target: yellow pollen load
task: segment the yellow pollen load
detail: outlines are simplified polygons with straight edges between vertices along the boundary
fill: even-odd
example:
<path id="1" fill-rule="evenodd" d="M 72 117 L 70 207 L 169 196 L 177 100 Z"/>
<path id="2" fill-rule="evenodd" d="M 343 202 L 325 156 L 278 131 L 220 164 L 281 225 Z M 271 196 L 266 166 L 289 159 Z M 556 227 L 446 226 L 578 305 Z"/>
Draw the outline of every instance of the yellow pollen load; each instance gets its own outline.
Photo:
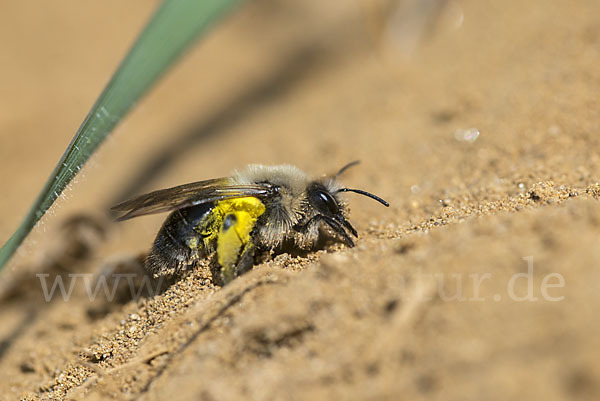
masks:
<path id="1" fill-rule="evenodd" d="M 220 231 L 217 240 L 217 255 L 225 280 L 232 279 L 234 274 L 233 270 L 240 255 L 250 243 L 250 234 L 259 216 L 263 214 L 265 210 L 265 206 L 259 199 L 252 197 L 241 198 L 221 201 L 216 204 L 215 208 L 215 212 L 219 214 L 221 218 Z"/>

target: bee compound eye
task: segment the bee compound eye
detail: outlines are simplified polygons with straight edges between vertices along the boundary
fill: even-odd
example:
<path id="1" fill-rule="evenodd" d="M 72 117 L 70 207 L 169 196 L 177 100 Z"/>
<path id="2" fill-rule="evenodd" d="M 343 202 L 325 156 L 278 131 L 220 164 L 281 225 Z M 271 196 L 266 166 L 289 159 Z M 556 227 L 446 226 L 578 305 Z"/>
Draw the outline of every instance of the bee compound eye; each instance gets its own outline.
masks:
<path id="1" fill-rule="evenodd" d="M 235 215 L 233 214 L 229 214 L 225 217 L 222 228 L 224 232 L 225 231 L 226 231 L 230 228 L 237 223 L 237 219 Z"/>
<path id="2" fill-rule="evenodd" d="M 318 190 L 317 195 L 322 203 L 326 206 L 327 210 L 333 215 L 335 215 L 339 213 L 339 208 L 336 201 L 333 197 L 333 196 L 328 193 L 324 191 L 319 191 Z"/>

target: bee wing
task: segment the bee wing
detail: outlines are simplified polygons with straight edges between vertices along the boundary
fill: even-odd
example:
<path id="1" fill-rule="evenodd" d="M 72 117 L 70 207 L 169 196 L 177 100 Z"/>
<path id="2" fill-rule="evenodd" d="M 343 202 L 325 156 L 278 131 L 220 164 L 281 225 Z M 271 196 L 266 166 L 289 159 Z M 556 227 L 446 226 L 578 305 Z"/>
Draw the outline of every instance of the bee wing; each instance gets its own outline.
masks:
<path id="1" fill-rule="evenodd" d="M 138 216 L 165 212 L 216 201 L 249 196 L 261 198 L 273 194 L 274 186 L 267 183 L 261 184 L 243 185 L 232 183 L 229 178 L 219 178 L 186 184 L 171 188 L 154 191 L 123 202 L 110 208 L 114 211 L 127 212 L 116 220 L 121 221 Z"/>

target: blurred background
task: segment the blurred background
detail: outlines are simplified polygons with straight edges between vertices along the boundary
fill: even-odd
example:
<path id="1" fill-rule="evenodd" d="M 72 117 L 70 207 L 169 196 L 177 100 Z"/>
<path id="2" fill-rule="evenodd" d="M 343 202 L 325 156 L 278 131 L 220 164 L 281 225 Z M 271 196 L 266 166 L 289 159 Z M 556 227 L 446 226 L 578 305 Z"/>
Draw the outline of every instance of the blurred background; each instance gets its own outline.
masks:
<path id="1" fill-rule="evenodd" d="M 403 162 L 404 157 L 382 158 L 391 149 L 419 148 L 422 156 L 430 149 L 407 120 L 412 93 L 407 90 L 408 75 L 426 56 L 432 41 L 454 41 L 463 18 L 462 6 L 458 2 L 426 1 L 333 2 L 325 6 L 317 2 L 260 1 L 244 4 L 192 52 L 147 96 L 121 125 L 73 186 L 65 195 L 70 202 L 58 202 L 53 212 L 66 217 L 73 210 L 104 211 L 112 204 L 143 191 L 223 175 L 250 163 L 292 163 L 316 175 L 331 172 L 349 161 L 359 159 L 364 161 L 352 184 L 369 188 L 369 180 L 380 187 L 402 178 L 405 192 L 418 180 L 414 178 L 386 177 L 372 172 L 402 169 L 404 177 L 410 161 Z M 3 182 L 7 183 L 4 203 L 10 211 L 0 222 L 0 238 L 6 239 L 16 227 L 94 101 L 156 5 L 156 2 L 106 3 L 95 7 L 64 1 L 47 7 L 26 3 L 7 3 L 2 6 L 7 50 L 3 55 L 1 142 Z M 57 220 L 51 217 L 44 220 L 43 228 Z M 384 122 L 382 116 L 397 116 Z"/>
<path id="2" fill-rule="evenodd" d="M 137 193 L 226 174 L 249 163 L 291 163 L 315 175 L 331 172 L 351 160 L 360 159 L 364 163 L 348 177 L 351 185 L 375 191 L 393 200 L 394 213 L 385 217 L 390 226 L 403 224 L 409 217 L 416 221 L 434 211 L 444 191 L 469 187 L 472 196 L 477 188 L 519 179 L 524 186 L 557 174 L 551 165 L 538 163 L 537 144 L 563 149 L 569 138 L 559 135 L 568 123 L 580 130 L 586 118 L 562 121 L 567 114 L 596 112 L 588 103 L 597 101 L 586 88 L 588 70 L 597 51 L 597 28 L 588 19 L 585 5 L 563 11 L 561 1 L 543 5 L 518 6 L 447 0 L 391 0 L 336 2 L 260 0 L 244 3 L 175 67 L 123 122 L 65 195 L 69 202 L 60 201 L 41 225 L 45 228 L 76 210 L 103 213 L 113 204 Z M 4 216 L 0 220 L 0 238 L 5 239 L 14 231 L 92 104 L 155 7 L 157 2 L 108 2 L 94 6 L 59 0 L 48 7 L 11 1 L 1 6 L 6 50 L 2 55 L 2 109 L 0 124 Z M 560 162 L 568 172 L 590 158 L 587 146 L 581 146 L 582 153 L 574 152 Z M 151 230 L 162 217 L 151 217 L 128 223 L 124 230 Z M 381 211 L 360 199 L 356 215 L 368 225 L 370 216 Z M 520 157 L 527 170 L 516 172 L 513 157 Z M 476 147 L 461 139 L 466 135 L 478 143 Z M 514 146 L 507 150 L 506 141 L 513 141 Z"/>

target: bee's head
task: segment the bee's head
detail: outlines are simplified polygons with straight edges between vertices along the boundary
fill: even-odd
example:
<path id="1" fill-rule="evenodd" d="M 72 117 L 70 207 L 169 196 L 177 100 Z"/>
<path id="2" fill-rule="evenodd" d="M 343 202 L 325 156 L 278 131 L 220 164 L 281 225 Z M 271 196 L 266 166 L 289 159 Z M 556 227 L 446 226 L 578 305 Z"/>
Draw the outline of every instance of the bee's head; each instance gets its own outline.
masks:
<path id="1" fill-rule="evenodd" d="M 348 234 L 347 229 L 354 237 L 358 237 L 358 233 L 350 223 L 344 216 L 344 207 L 337 198 L 337 194 L 341 192 L 354 192 L 372 198 L 387 207 L 390 206 L 385 200 L 371 193 L 358 189 L 353 189 L 340 186 L 336 180 L 339 175 L 349 167 L 357 164 L 359 162 L 352 162 L 341 169 L 334 177 L 323 183 L 318 181 L 312 182 L 307 188 L 307 197 L 310 204 L 317 212 L 317 215 L 338 234 L 342 237 L 347 246 L 353 247 L 354 243 L 352 239 Z"/>
<path id="2" fill-rule="evenodd" d="M 312 182 L 307 188 L 307 195 L 310 205 L 321 215 L 326 217 L 335 218 L 335 216 L 342 214 L 342 207 L 339 201 L 336 199 L 335 192 L 333 191 L 325 185 L 319 182 Z"/>

